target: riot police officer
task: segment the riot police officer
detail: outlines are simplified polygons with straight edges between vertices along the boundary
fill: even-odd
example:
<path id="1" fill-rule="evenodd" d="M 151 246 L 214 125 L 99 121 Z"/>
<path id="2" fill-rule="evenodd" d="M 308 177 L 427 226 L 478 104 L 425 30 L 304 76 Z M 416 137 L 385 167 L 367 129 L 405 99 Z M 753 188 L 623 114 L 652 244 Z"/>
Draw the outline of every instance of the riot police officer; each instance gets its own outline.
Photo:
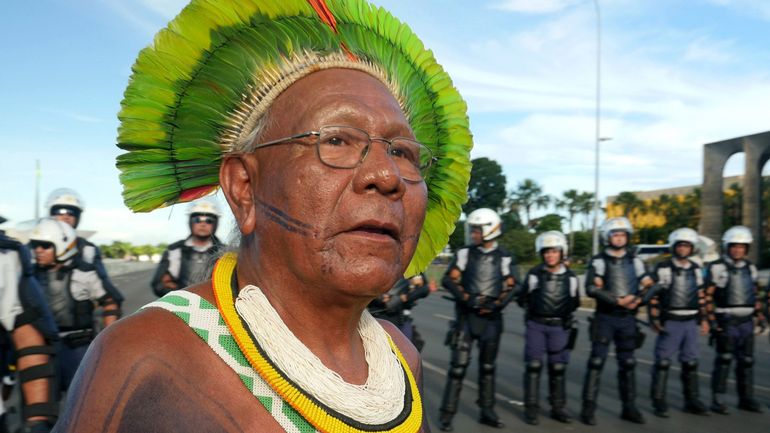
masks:
<path id="1" fill-rule="evenodd" d="M 417 300 L 426 297 L 429 293 L 429 289 L 425 282 L 425 278 L 423 274 L 410 278 L 401 278 L 392 288 L 375 299 L 369 304 L 368 309 L 371 314 L 376 318 L 389 321 L 399 328 L 399 329 L 415 346 L 420 351 L 424 345 L 424 341 L 417 332 L 411 316 L 411 309 L 415 307 Z"/>
<path id="2" fill-rule="evenodd" d="M 22 398 L 22 408 L 21 413 L 24 424 L 22 432 L 49 432 L 58 415 L 57 392 L 55 385 L 55 343 L 58 338 L 58 331 L 39 285 L 33 274 L 32 263 L 29 251 L 24 245 L 0 232 L 0 332 L 9 332 L 16 360 Z M 0 416 L 0 429 L 4 428 L 4 422 Z M 0 223 L 4 221 L 0 216 Z"/>
<path id="3" fill-rule="evenodd" d="M 181 289 L 208 279 L 211 273 L 213 262 L 212 258 L 222 245 L 216 234 L 220 213 L 217 206 L 213 202 L 202 200 L 191 204 L 188 212 L 190 233 L 187 238 L 171 244 L 164 253 L 151 283 L 154 293 L 160 297 L 173 290 Z"/>
<path id="4" fill-rule="evenodd" d="M 728 411 L 719 394 L 725 394 L 730 365 L 735 357 L 737 362 L 736 371 L 736 378 L 740 409 L 755 412 L 761 412 L 761 408 L 753 395 L 753 358 L 754 319 L 763 320 L 757 282 L 757 269 L 746 257 L 753 238 L 749 228 L 742 226 L 734 226 L 725 232 L 722 238 L 722 257 L 708 266 L 707 277 L 707 299 L 709 306 L 709 318 L 712 334 L 716 343 L 716 356 L 711 380 L 712 396 L 711 411 L 727 415 Z"/>
<path id="5" fill-rule="evenodd" d="M 643 344 L 643 334 L 638 330 L 635 317 L 648 288 L 654 284 L 652 279 L 646 272 L 644 263 L 628 249 L 633 229 L 629 220 L 623 217 L 607 219 L 602 228 L 602 237 L 606 249 L 592 258 L 586 276 L 585 282 L 587 295 L 596 299 L 596 312 L 591 320 L 590 333 L 592 348 L 584 381 L 581 419 L 585 424 L 596 425 L 595 413 L 601 373 L 611 344 L 614 340 L 618 365 L 618 382 L 619 392 L 622 402 L 622 419 L 641 424 L 645 422 L 641 413 L 635 405 L 636 389 L 634 350 Z"/>
<path id="6" fill-rule="evenodd" d="M 94 266 L 79 259 L 75 230 L 67 224 L 54 219 L 45 218 L 31 231 L 29 245 L 35 255 L 35 276 L 40 283 L 59 330 L 60 343 L 57 352 L 59 371 L 58 376 L 62 392 L 67 390 L 84 355 L 95 336 L 94 325 L 94 316 L 95 302 L 102 306 L 103 326 L 108 326 L 119 318 L 120 312 L 119 304 L 105 288 Z"/>
<path id="7" fill-rule="evenodd" d="M 504 426 L 493 409 L 495 402 L 495 363 L 501 334 L 503 330 L 502 311 L 512 298 L 516 284 L 516 269 L 512 256 L 500 248 L 495 240 L 502 234 L 500 217 L 491 209 L 482 208 L 469 213 L 466 223 L 466 231 L 473 243 L 457 251 L 442 280 L 442 285 L 454 296 L 456 319 L 452 323 L 447 341 L 452 351 L 448 377 L 440 410 L 439 428 L 444 431 L 452 431 L 452 418 L 457 411 L 462 383 L 467 367 L 470 363 L 471 347 L 474 340 L 478 340 L 479 354 L 479 405 L 481 409 L 480 423 L 499 428 Z"/>
<path id="8" fill-rule="evenodd" d="M 673 355 L 678 352 L 681 365 L 681 379 L 686 412 L 702 415 L 709 413 L 707 407 L 699 400 L 698 379 L 698 329 L 703 336 L 709 331 L 706 318 L 703 276 L 700 266 L 690 259 L 699 240 L 697 232 L 689 228 L 680 228 L 672 232 L 668 238 L 672 257 L 657 265 L 654 274 L 657 284 L 657 291 L 650 299 L 648 310 L 652 327 L 658 334 L 655 346 L 655 363 L 652 370 L 651 396 L 655 415 L 662 417 L 669 417 L 666 399 L 667 378 Z"/>
<path id="9" fill-rule="evenodd" d="M 59 188 L 50 193 L 46 202 L 46 207 L 49 211 L 50 217 L 70 225 L 73 229 L 77 229 L 80 223 L 82 215 L 85 210 L 85 203 L 81 196 L 74 190 L 67 188 Z M 81 236 L 77 236 L 77 261 L 92 265 L 100 279 L 104 288 L 110 295 L 113 300 L 119 304 L 123 302 L 123 297 L 121 293 L 114 285 L 109 277 L 102 261 L 101 251 L 97 246 Z"/>
<path id="10" fill-rule="evenodd" d="M 538 424 L 539 404 L 539 382 L 545 354 L 548 354 L 549 396 L 552 418 L 563 423 L 571 423 L 571 418 L 565 410 L 566 401 L 565 376 L 570 351 L 574 345 L 577 328 L 573 327 L 572 313 L 579 307 L 578 280 L 574 273 L 563 264 L 568 252 L 567 238 L 559 231 L 547 231 L 538 236 L 535 243 L 536 251 L 542 256 L 542 263 L 530 269 L 523 282 L 523 286 L 518 295 L 518 303 L 526 309 L 525 358 L 524 389 L 525 419 L 528 424 Z"/>

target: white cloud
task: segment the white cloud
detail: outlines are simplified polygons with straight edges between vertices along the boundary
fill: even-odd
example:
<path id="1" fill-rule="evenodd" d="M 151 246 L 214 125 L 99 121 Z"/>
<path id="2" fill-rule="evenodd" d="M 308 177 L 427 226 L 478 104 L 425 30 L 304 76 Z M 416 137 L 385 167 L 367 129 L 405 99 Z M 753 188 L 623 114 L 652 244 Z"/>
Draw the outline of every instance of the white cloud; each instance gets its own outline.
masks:
<path id="1" fill-rule="evenodd" d="M 768 130 L 766 101 L 770 100 L 770 77 L 765 59 L 746 63 L 740 40 L 713 33 L 707 28 L 658 28 L 641 23 L 634 27 L 608 26 L 603 38 L 602 63 L 602 135 L 614 138 L 601 146 L 601 197 L 624 190 L 643 190 L 701 183 L 703 144 Z M 486 156 L 500 161 L 509 180 L 509 189 L 525 177 L 535 178 L 553 195 L 570 188 L 593 190 L 594 169 L 596 52 L 595 21 L 592 8 L 574 8 L 546 20 L 492 39 L 470 41 L 471 48 L 442 52 L 443 61 L 468 103 L 476 144 L 472 157 Z M 736 164 L 731 161 L 726 174 L 734 174 Z M 723 68 L 738 62 L 743 65 L 739 68 Z"/>
<path id="2" fill-rule="evenodd" d="M 493 9 L 504 10 L 514 12 L 532 14 L 545 14 L 558 12 L 578 3 L 576 0 L 506 0 L 489 6 Z"/>
<path id="3" fill-rule="evenodd" d="M 684 59 L 688 61 L 714 63 L 727 63 L 734 60 L 735 56 L 730 49 L 734 41 L 713 41 L 705 37 L 699 38 L 689 44 L 686 48 L 684 55 Z"/>

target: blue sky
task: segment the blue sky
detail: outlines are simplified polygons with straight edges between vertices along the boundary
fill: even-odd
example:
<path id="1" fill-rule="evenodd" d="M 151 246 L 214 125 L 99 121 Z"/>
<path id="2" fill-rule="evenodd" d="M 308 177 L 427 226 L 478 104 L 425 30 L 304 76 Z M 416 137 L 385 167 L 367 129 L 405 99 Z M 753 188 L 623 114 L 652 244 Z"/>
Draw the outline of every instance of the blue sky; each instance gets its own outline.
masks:
<path id="1" fill-rule="evenodd" d="M 100 243 L 117 239 L 140 243 L 170 242 L 186 235 L 185 208 L 177 206 L 147 214 L 132 214 L 123 206 L 114 158 L 121 152 L 115 146 L 118 107 L 136 54 L 187 2 L 183 0 L 10 0 L 0 5 L 0 33 L 5 49 L 0 75 L 0 214 L 11 220 L 5 228 L 34 216 L 34 163 L 39 158 L 42 167 L 41 202 L 52 189 L 68 186 L 79 191 L 88 205 L 80 227 L 97 232 L 92 239 Z M 702 144 L 770 129 L 770 2 L 762 0 L 600 0 L 602 15 L 602 136 L 613 139 L 602 144 L 600 195 L 700 183 L 702 179 Z M 527 176 L 540 182 L 548 193 L 557 195 L 567 189 L 593 190 L 596 71 L 596 16 L 592 0 L 375 0 L 411 26 L 449 72 L 468 103 L 475 146 L 472 157 L 490 156 L 503 166 L 510 189 Z M 740 155 L 729 161 L 726 175 L 743 173 Z"/>

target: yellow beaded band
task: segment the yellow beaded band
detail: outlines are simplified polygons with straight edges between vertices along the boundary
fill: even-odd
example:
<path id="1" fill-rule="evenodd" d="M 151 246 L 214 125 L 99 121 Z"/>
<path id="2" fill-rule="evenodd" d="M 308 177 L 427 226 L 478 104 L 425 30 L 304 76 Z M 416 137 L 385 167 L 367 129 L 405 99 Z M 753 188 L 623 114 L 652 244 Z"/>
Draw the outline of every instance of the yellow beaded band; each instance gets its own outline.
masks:
<path id="1" fill-rule="evenodd" d="M 413 433 L 418 432 L 422 424 L 422 406 L 421 397 L 416 382 L 406 361 L 389 335 L 388 339 L 391 349 L 398 358 L 408 382 L 412 401 L 404 403 L 411 409 L 405 418 L 395 426 L 382 428 L 351 425 L 333 414 L 329 409 L 320 404 L 284 376 L 263 354 L 242 321 L 236 310 L 231 284 L 238 257 L 233 253 L 227 253 L 217 261 L 213 274 L 212 281 L 217 307 L 240 349 L 251 365 L 268 385 L 312 425 L 321 432 L 328 433 Z"/>

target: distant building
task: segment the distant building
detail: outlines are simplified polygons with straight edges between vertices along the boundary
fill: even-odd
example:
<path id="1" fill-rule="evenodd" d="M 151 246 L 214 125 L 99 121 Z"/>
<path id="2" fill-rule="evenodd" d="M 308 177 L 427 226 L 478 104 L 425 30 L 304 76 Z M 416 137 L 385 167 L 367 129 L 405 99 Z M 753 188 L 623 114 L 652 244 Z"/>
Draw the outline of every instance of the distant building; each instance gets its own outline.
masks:
<path id="1" fill-rule="evenodd" d="M 667 195 L 673 199 L 683 201 L 685 197 L 701 187 L 701 185 L 693 185 L 646 191 L 632 191 L 637 198 L 641 201 L 645 210 L 632 211 L 628 216 L 633 226 L 639 228 L 647 228 L 662 227 L 667 222 L 664 216 L 650 209 L 653 201 L 659 199 L 662 195 Z M 614 195 L 607 198 L 606 214 L 607 218 L 623 216 L 624 211 L 624 207 L 616 203 L 618 196 Z M 732 176 L 723 178 L 723 183 L 725 194 L 732 194 L 731 186 L 736 184 L 742 188 L 744 183 L 744 176 Z"/>

